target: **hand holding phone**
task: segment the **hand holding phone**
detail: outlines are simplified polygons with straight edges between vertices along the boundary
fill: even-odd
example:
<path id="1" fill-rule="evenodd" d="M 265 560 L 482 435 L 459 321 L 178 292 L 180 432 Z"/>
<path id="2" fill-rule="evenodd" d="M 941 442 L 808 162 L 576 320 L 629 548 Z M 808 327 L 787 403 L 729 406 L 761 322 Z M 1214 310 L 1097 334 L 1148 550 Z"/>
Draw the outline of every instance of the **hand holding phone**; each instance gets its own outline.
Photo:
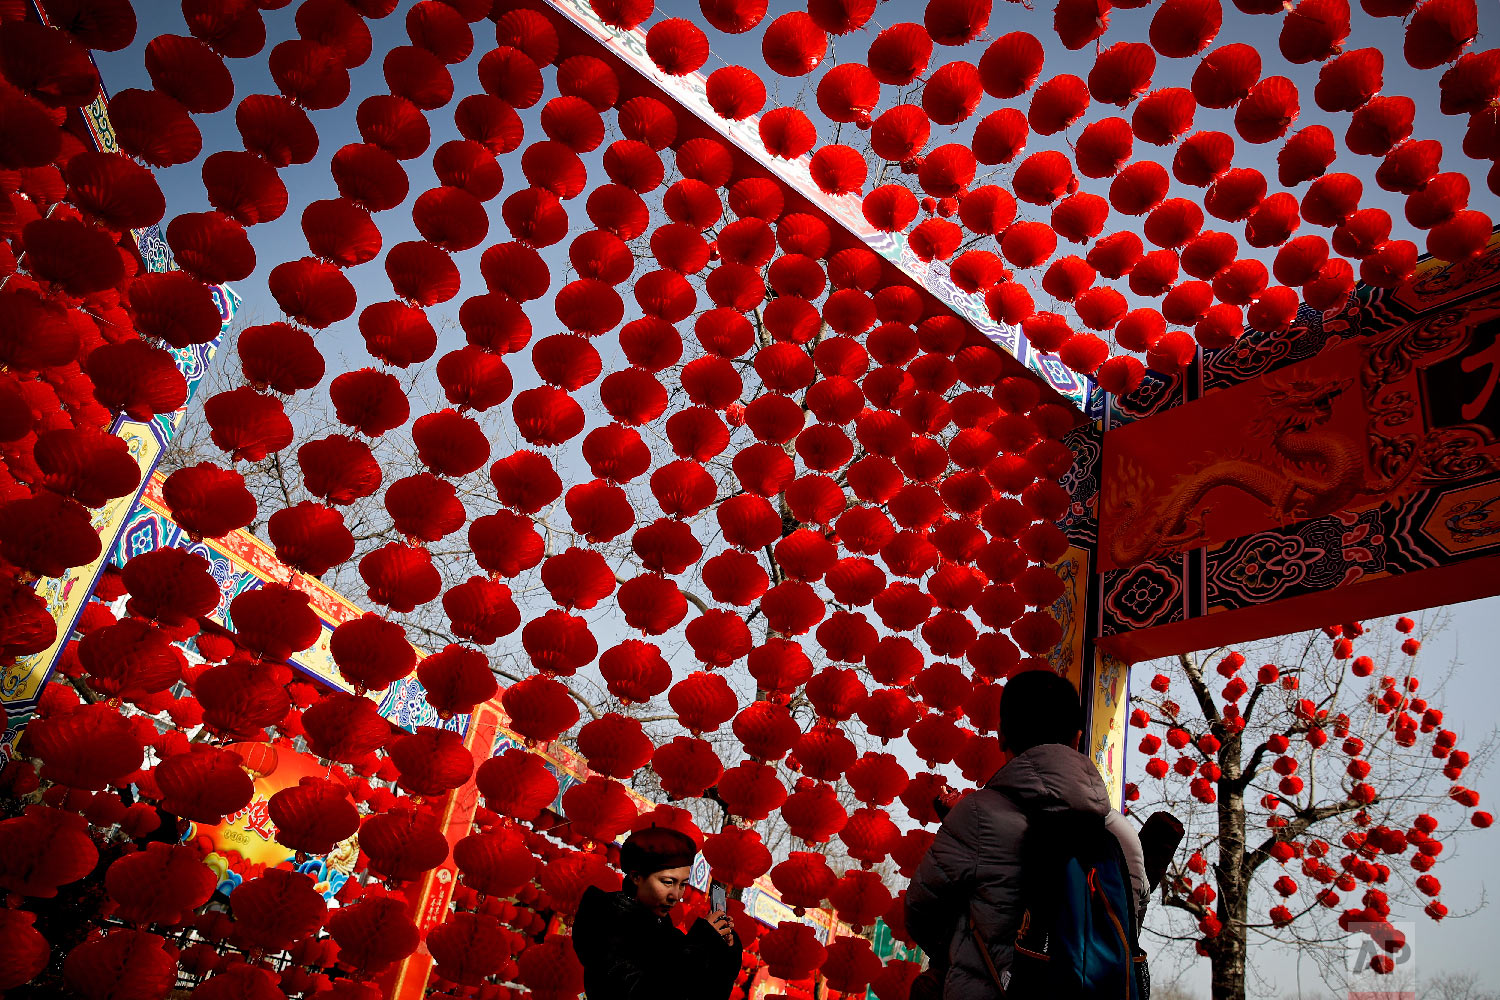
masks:
<path id="1" fill-rule="evenodd" d="M 711 884 L 709 892 L 710 900 L 710 912 L 707 919 L 712 927 L 720 933 L 726 944 L 733 945 L 734 941 L 734 930 L 732 918 L 727 914 L 727 892 L 724 886 L 716 882 Z"/>

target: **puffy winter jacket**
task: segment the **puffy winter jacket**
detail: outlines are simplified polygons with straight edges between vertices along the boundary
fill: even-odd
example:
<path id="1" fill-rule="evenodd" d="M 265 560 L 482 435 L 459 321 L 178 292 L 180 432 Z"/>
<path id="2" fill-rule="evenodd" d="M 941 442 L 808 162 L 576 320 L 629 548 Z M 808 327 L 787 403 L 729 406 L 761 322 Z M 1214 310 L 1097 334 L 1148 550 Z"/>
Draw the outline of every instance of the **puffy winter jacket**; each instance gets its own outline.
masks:
<path id="1" fill-rule="evenodd" d="M 1061 744 L 1042 744 L 1017 756 L 998 771 L 985 787 L 1005 794 L 969 793 L 951 809 L 911 882 L 904 901 L 907 929 L 937 968 L 946 967 L 943 1000 L 990 1000 L 1000 995 L 985 965 L 971 926 L 970 917 L 988 943 L 997 970 L 1004 974 L 1013 959 L 1013 945 L 1021 915 L 1020 884 L 1020 846 L 1029 821 L 1021 808 L 1034 813 L 1077 814 L 1079 818 L 1104 816 L 1105 826 L 1120 840 L 1135 893 L 1138 915 L 1144 910 L 1148 891 L 1140 842 L 1130 822 L 1110 805 L 1107 789 L 1093 763 L 1080 752 Z"/>
<path id="2" fill-rule="evenodd" d="M 612 893 L 590 886 L 582 897 L 572 931 L 573 946 L 583 968 L 586 1000 L 727 1000 L 741 965 L 742 951 L 737 938 L 734 946 L 727 945 L 718 931 L 704 919 L 696 920 L 686 935 L 625 891 Z"/>

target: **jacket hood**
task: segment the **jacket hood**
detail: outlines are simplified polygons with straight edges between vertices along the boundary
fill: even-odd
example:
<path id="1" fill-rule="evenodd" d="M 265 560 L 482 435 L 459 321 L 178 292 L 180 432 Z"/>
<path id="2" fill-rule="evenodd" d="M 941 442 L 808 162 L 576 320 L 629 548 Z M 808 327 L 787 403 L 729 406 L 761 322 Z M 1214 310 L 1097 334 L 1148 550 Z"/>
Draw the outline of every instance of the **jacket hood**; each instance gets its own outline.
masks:
<path id="1" fill-rule="evenodd" d="M 992 777 L 985 787 L 1003 792 L 1018 803 L 1023 803 L 1028 812 L 1051 813 L 1082 813 L 1099 816 L 1107 814 L 1111 808 L 1107 789 L 1095 766 L 1085 755 L 1063 744 L 1041 744 L 1015 757 Z"/>

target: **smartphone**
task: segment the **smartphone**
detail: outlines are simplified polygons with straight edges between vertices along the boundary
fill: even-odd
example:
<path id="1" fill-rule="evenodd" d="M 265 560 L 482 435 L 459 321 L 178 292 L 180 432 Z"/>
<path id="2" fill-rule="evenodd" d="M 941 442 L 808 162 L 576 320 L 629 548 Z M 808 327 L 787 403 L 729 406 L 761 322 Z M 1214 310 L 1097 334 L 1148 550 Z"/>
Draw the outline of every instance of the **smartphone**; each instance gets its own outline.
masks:
<path id="1" fill-rule="evenodd" d="M 1145 869 L 1150 887 L 1153 892 L 1161 881 L 1184 835 L 1183 825 L 1176 817 L 1165 811 L 1157 811 L 1150 816 L 1140 830 L 1139 837 L 1143 852 Z"/>
<path id="2" fill-rule="evenodd" d="M 727 892 L 724 886 L 714 881 L 710 887 L 710 912 L 727 911 Z"/>

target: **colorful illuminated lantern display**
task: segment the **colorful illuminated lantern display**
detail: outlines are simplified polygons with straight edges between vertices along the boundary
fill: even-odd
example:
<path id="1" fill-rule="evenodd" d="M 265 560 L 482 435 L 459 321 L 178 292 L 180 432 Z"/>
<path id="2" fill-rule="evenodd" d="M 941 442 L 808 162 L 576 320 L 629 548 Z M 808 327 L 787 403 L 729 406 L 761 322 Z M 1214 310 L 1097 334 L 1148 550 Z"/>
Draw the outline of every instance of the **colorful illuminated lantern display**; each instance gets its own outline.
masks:
<path id="1" fill-rule="evenodd" d="M 567 927 L 586 887 L 619 888 L 618 841 L 650 823 L 683 829 L 703 851 L 682 917 L 706 913 L 709 878 L 735 889 L 745 995 L 905 997 L 920 958 L 905 935 L 901 891 L 934 836 L 937 796 L 983 783 L 1002 762 L 998 708 L 1007 677 L 1055 669 L 1084 691 L 1087 751 L 1122 800 L 1129 662 L 1494 593 L 1496 538 L 1483 513 L 1500 489 L 1495 197 L 1500 194 L 1500 53 L 1475 42 L 1500 24 L 1473 0 L 1063 0 L 1044 9 L 974 0 L 895 4 L 810 2 L 771 14 L 763 0 L 257 0 L 184 0 L 179 10 L 112 0 L 40 0 L 0 7 L 0 640 L 7 728 L 0 782 L 1 987 L 155 999 L 184 984 L 214 996 L 573 998 L 582 986 Z M 1468 758 L 1411 697 L 1386 709 L 1460 776 Z M 1439 844 L 1422 815 L 1380 847 Z M 1441 918 L 1430 849 L 1415 885 Z M 1151 734 L 1140 745 L 1154 779 L 1170 767 Z M 1457 785 L 1452 800 L 1483 828 L 1477 793 Z M 1374 796 L 1351 750 L 1350 796 Z M 1172 750 L 1216 738 L 1167 727 Z"/>

